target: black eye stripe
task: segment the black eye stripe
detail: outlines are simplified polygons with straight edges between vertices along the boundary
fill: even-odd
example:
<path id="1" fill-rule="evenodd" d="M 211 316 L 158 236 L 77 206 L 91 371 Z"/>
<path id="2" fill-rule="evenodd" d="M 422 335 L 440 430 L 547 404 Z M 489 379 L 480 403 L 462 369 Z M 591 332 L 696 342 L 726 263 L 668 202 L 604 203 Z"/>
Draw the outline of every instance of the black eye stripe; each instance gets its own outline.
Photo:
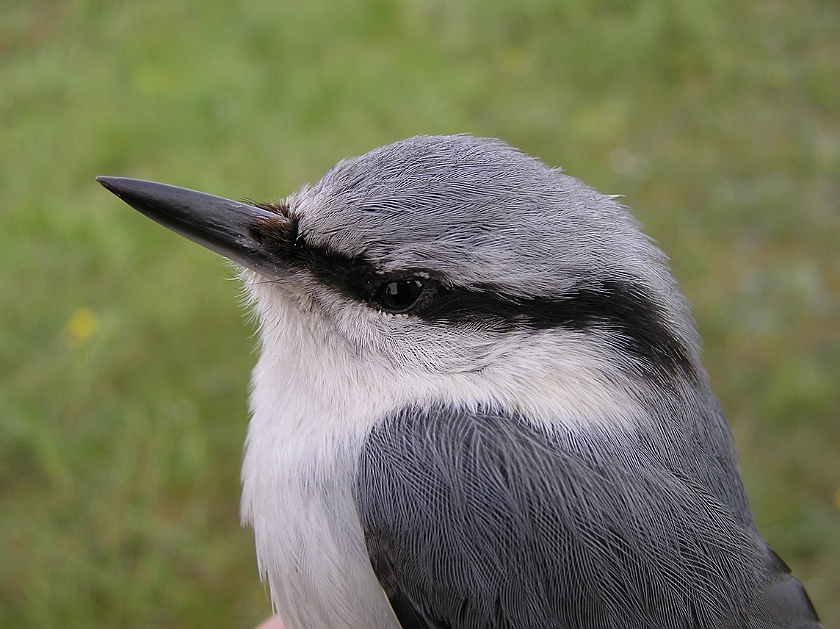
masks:
<path id="1" fill-rule="evenodd" d="M 475 290 L 452 287 L 436 290 L 433 299 L 425 300 L 415 310 L 418 317 L 426 321 L 478 325 L 502 331 L 525 327 L 536 330 L 559 328 L 582 332 L 596 330 L 607 331 L 618 335 L 614 343 L 624 351 L 642 360 L 643 370 L 655 376 L 679 372 L 690 376 L 694 375 L 694 367 L 684 344 L 669 328 L 662 311 L 641 286 L 622 281 L 602 280 L 600 284 L 589 288 L 583 288 L 555 298 L 542 297 L 524 298 L 508 295 L 493 289 Z"/>
<path id="2" fill-rule="evenodd" d="M 309 245 L 298 236 L 296 229 L 281 231 L 266 228 L 258 231 L 253 236 L 280 260 L 290 265 L 305 268 L 320 280 L 351 298 L 389 312 L 405 312 L 431 323 L 440 323 L 476 325 L 501 330 L 525 327 L 533 329 L 563 328 L 576 331 L 605 330 L 617 334 L 620 348 L 640 360 L 653 377 L 677 373 L 694 375 L 694 367 L 687 348 L 671 329 L 660 307 L 656 305 L 641 284 L 626 280 L 602 279 L 591 287 L 552 297 L 538 296 L 528 299 L 505 294 L 491 285 L 472 290 L 449 285 L 442 276 L 426 277 L 429 271 L 407 270 L 399 277 L 384 277 L 376 266 L 362 256 L 352 257 L 321 247 Z M 388 284 L 415 280 L 424 284 L 418 299 L 403 309 L 382 307 L 378 292 Z"/>

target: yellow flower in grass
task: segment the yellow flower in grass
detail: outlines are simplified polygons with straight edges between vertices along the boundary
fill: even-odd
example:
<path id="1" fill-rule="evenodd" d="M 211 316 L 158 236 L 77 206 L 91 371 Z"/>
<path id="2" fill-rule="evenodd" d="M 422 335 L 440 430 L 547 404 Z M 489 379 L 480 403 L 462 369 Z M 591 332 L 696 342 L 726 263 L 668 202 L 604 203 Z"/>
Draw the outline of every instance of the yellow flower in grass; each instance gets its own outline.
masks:
<path id="1" fill-rule="evenodd" d="M 95 313 L 88 308 L 80 308 L 74 313 L 65 326 L 66 340 L 71 347 L 78 347 L 94 334 L 98 326 L 98 319 Z"/>

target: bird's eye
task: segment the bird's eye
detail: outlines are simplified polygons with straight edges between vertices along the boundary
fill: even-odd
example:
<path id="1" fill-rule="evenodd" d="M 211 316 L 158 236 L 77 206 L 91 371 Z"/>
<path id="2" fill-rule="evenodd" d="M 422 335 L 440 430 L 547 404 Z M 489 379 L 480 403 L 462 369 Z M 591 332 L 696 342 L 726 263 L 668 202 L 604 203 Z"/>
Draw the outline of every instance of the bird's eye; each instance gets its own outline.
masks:
<path id="1" fill-rule="evenodd" d="M 416 303 L 422 292 L 425 284 L 420 280 L 415 278 L 410 279 L 393 281 L 385 284 L 380 287 L 376 295 L 376 299 L 380 305 L 385 311 L 393 313 L 401 313 L 407 311 Z"/>

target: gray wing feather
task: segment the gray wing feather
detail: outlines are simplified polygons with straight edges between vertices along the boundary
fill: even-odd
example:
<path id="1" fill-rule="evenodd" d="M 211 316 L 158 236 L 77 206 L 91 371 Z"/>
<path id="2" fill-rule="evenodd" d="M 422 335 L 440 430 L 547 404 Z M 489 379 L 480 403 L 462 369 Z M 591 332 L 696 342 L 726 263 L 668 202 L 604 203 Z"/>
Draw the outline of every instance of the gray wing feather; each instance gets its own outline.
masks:
<path id="1" fill-rule="evenodd" d="M 755 531 L 703 486 L 657 464 L 629 466 L 593 439 L 565 439 L 545 433 L 517 417 L 489 411 L 408 408 L 387 419 L 369 434 L 360 463 L 354 495 L 373 568 L 405 629 L 459 629 L 564 627 L 587 628 L 819 628 L 817 617 L 801 585 Z"/>

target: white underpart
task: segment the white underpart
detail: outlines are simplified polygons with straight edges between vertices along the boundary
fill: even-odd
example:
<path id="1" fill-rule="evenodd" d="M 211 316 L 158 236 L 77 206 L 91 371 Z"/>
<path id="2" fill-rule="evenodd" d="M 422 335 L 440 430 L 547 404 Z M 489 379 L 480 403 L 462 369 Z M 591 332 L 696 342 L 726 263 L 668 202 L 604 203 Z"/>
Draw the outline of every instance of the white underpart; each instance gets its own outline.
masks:
<path id="1" fill-rule="evenodd" d="M 399 629 L 396 619 L 371 567 L 351 493 L 363 441 L 376 422 L 395 410 L 410 404 L 446 403 L 517 410 L 536 423 L 583 428 L 596 423 L 619 430 L 631 430 L 642 414 L 631 391 L 614 386 L 603 375 L 611 358 L 596 353 L 596 345 L 573 333 L 548 332 L 491 342 L 474 339 L 472 356 L 464 356 L 447 342 L 417 342 L 410 356 L 406 344 L 413 343 L 410 331 L 400 338 L 377 338 L 376 321 L 393 325 L 388 316 L 366 307 L 326 316 L 320 303 L 301 287 L 279 286 L 247 271 L 244 276 L 261 324 L 262 354 L 253 372 L 251 412 L 243 469 L 242 521 L 254 528 L 259 570 L 270 586 L 272 601 L 289 629 Z M 471 346 L 462 337 L 456 347 Z M 421 325 L 406 317 L 405 326 Z"/>

